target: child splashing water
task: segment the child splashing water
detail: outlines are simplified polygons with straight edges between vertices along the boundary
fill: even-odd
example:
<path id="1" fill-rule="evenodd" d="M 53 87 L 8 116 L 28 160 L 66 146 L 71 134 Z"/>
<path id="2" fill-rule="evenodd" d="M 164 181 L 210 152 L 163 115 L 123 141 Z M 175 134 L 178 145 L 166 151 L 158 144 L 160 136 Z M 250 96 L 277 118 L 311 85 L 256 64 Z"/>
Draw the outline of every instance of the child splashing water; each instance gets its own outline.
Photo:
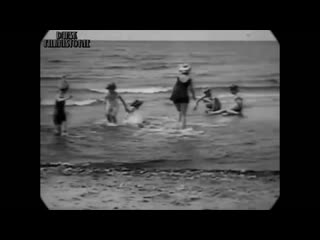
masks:
<path id="1" fill-rule="evenodd" d="M 53 117 L 53 121 L 56 128 L 55 136 L 67 135 L 67 119 L 65 109 L 65 103 L 67 100 L 72 98 L 72 96 L 65 96 L 65 95 L 69 89 L 69 85 L 65 79 L 65 77 L 63 77 L 59 87 L 59 93 L 56 98 L 55 101 L 54 113 Z"/>
<path id="2" fill-rule="evenodd" d="M 194 108 L 194 111 L 197 110 L 197 109 L 199 102 L 203 101 L 206 105 L 207 108 L 206 113 L 209 111 L 216 111 L 221 110 L 221 103 L 218 97 L 212 97 L 212 94 L 210 89 L 206 89 L 203 93 L 204 93 L 204 96 L 203 96 L 197 100 L 196 104 Z"/>
<path id="3" fill-rule="evenodd" d="M 115 83 L 111 83 L 107 85 L 106 89 L 110 91 L 109 92 L 105 97 L 105 102 L 106 116 L 108 123 L 117 124 L 117 116 L 119 109 L 119 100 L 121 101 L 124 107 L 127 112 L 129 111 L 125 102 L 121 96 L 116 92 L 116 85 Z"/>
<path id="4" fill-rule="evenodd" d="M 143 127 L 146 122 L 144 119 L 142 114 L 139 109 L 140 109 L 140 107 L 143 103 L 143 101 L 137 100 L 134 101 L 134 102 L 130 104 L 131 108 L 127 108 L 128 115 L 124 121 L 125 124 L 133 125 L 141 127 Z"/>

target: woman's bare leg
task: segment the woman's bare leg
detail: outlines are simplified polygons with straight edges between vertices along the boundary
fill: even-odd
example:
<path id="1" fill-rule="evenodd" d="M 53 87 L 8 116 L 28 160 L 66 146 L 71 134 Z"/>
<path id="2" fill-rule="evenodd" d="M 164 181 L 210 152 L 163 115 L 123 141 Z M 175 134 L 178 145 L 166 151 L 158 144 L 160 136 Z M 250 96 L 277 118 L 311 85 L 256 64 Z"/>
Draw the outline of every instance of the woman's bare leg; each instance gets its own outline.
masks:
<path id="1" fill-rule="evenodd" d="M 185 129 L 186 127 L 186 116 L 187 115 L 183 114 L 182 127 L 182 129 Z"/>
<path id="2" fill-rule="evenodd" d="M 67 121 L 64 121 L 62 124 L 62 132 L 63 134 L 67 134 Z"/>
<path id="3" fill-rule="evenodd" d="M 224 110 L 214 111 L 206 111 L 207 114 L 212 115 L 216 115 L 221 114 L 227 112 L 227 110 L 223 109 Z"/>
<path id="4" fill-rule="evenodd" d="M 210 115 L 215 115 L 222 114 L 223 116 L 232 115 L 240 115 L 242 114 L 238 112 L 231 109 L 222 109 L 224 110 L 214 111 L 208 111 L 206 112 Z"/>
<path id="5" fill-rule="evenodd" d="M 179 122 L 181 122 L 182 118 L 181 108 L 181 104 L 177 103 L 176 105 L 175 103 L 175 106 L 179 114 L 178 119 Z"/>
<path id="6" fill-rule="evenodd" d="M 181 103 L 181 107 L 182 121 L 182 129 L 185 129 L 186 127 L 186 120 L 187 122 L 186 117 L 187 113 L 188 105 L 187 103 L 183 103 L 182 105 Z"/>
<path id="7" fill-rule="evenodd" d="M 61 135 L 61 126 L 57 124 L 55 126 L 55 135 Z"/>

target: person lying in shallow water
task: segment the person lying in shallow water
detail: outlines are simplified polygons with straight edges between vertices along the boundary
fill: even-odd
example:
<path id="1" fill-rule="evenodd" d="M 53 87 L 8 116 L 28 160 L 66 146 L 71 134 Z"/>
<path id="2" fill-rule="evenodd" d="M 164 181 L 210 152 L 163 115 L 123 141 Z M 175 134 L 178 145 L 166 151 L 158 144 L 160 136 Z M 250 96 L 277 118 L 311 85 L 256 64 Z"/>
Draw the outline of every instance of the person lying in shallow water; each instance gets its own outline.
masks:
<path id="1" fill-rule="evenodd" d="M 139 127 L 143 127 L 147 122 L 148 121 L 145 121 L 143 116 L 140 110 L 140 108 L 144 101 L 136 100 L 134 102 L 129 105 L 131 106 L 127 108 L 128 115 L 124 121 L 124 123 L 131 125 L 135 125 Z"/>
<path id="2" fill-rule="evenodd" d="M 232 85 L 231 87 L 230 85 L 230 91 L 233 96 L 234 96 L 234 101 L 232 105 L 229 108 L 216 111 L 205 111 L 210 115 L 215 115 L 222 114 L 223 116 L 242 115 L 243 103 L 243 99 L 242 97 L 238 95 L 239 89 L 240 88 L 236 85 Z"/>
<path id="3" fill-rule="evenodd" d="M 212 97 L 212 94 L 210 89 L 206 89 L 203 93 L 204 93 L 204 96 L 203 96 L 196 101 L 196 104 L 194 108 L 194 111 L 197 110 L 197 109 L 199 102 L 203 101 L 206 105 L 207 111 L 217 111 L 221 110 L 221 104 L 220 100 L 216 97 Z"/>

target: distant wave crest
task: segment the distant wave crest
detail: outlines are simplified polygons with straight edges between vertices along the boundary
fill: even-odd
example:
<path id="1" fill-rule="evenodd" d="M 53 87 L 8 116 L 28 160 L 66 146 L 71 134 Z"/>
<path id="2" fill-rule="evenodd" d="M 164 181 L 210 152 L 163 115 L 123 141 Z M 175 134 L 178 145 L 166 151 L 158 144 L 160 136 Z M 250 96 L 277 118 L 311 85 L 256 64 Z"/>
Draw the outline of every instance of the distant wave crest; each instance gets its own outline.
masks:
<path id="1" fill-rule="evenodd" d="M 139 88 L 117 89 L 117 92 L 122 93 L 140 93 L 149 94 L 156 93 L 167 92 L 171 91 L 172 88 L 166 87 L 148 87 L 144 88 Z M 100 93 L 106 93 L 109 91 L 105 89 L 89 89 L 90 91 Z"/>
<path id="2" fill-rule="evenodd" d="M 96 99 L 89 99 L 87 100 L 72 101 L 72 100 L 66 102 L 66 105 L 69 106 L 85 106 L 92 105 L 101 101 L 102 100 Z M 41 102 L 41 105 L 44 106 L 52 106 L 56 103 L 55 102 L 54 100 L 45 100 Z"/>

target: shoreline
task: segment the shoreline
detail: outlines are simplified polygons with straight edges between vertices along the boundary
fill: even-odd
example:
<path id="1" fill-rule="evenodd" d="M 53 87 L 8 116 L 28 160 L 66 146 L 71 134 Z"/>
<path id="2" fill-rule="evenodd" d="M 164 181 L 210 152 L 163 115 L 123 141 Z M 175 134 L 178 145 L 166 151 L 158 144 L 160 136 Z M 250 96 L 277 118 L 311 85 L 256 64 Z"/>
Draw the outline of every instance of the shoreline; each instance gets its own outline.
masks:
<path id="1" fill-rule="evenodd" d="M 155 169 L 118 166 L 114 167 L 98 166 L 94 164 L 73 165 L 69 164 L 43 164 L 40 169 L 41 175 L 41 197 L 49 209 L 56 210 L 64 209 L 85 210 L 167 210 L 184 210 L 247 209 L 266 210 L 271 209 L 279 196 L 280 182 L 280 171 L 212 170 L 184 169 Z"/>

